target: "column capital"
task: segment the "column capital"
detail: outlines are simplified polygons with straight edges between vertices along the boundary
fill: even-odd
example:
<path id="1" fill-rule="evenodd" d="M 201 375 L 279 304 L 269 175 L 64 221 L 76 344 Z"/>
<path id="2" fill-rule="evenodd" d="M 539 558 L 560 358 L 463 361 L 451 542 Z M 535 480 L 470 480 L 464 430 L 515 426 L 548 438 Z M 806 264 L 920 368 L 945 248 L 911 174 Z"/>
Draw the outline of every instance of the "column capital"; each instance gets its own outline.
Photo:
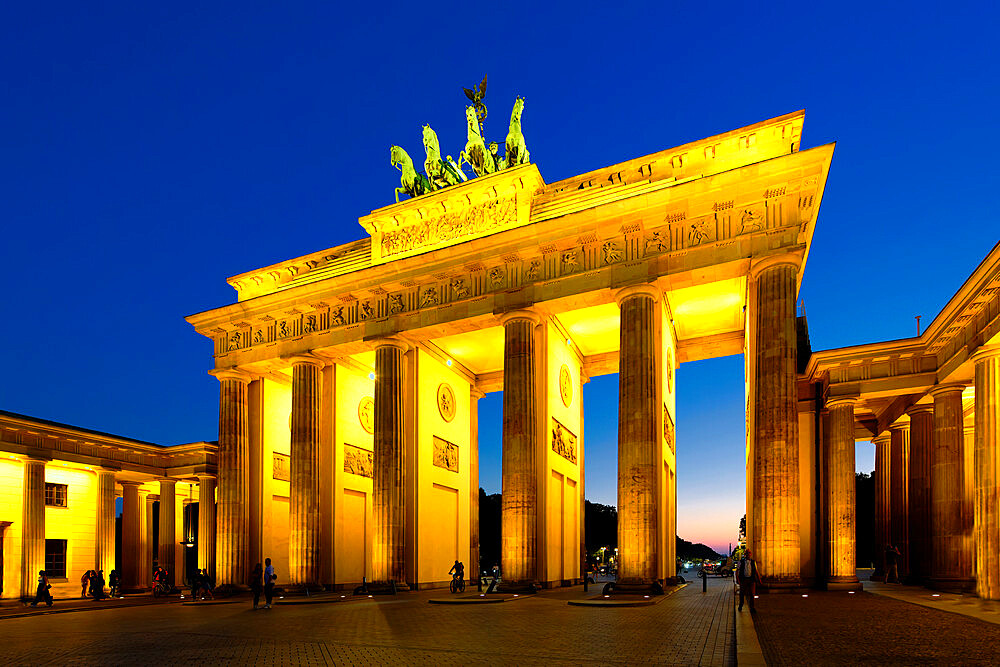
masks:
<path id="1" fill-rule="evenodd" d="M 833 397 L 829 397 L 824 405 L 827 409 L 840 406 L 854 406 L 859 402 L 859 398 L 855 396 L 837 396 Z"/>
<path id="2" fill-rule="evenodd" d="M 985 361 L 992 358 L 1000 357 L 1000 345 L 989 345 L 978 348 L 978 350 L 972 354 L 971 359 L 974 363 Z"/>
<path id="3" fill-rule="evenodd" d="M 199 473 L 195 473 L 195 477 L 199 480 L 199 484 L 203 480 L 216 480 L 218 476 L 214 473 L 201 472 Z"/>
<path id="4" fill-rule="evenodd" d="M 534 325 L 540 324 L 542 320 L 541 315 L 531 308 L 520 309 L 507 311 L 499 315 L 501 325 L 504 326 L 510 322 L 517 321 L 528 321 Z"/>
<path id="5" fill-rule="evenodd" d="M 651 298 L 658 303 L 662 297 L 662 293 L 658 286 L 652 283 L 643 283 L 622 288 L 617 291 L 614 296 L 616 302 L 620 307 L 623 301 L 628 298 L 638 296 L 645 296 Z"/>
<path id="6" fill-rule="evenodd" d="M 913 405 L 906 409 L 905 413 L 911 417 L 917 414 L 931 413 L 932 415 L 934 409 L 933 404 L 929 403 L 924 404 L 917 404 Z"/>
<path id="7" fill-rule="evenodd" d="M 248 384 L 254 379 L 253 375 L 246 371 L 235 367 L 221 369 L 212 369 L 209 374 L 214 375 L 220 382 L 224 380 L 237 380 L 244 384 Z"/>
<path id="8" fill-rule="evenodd" d="M 908 416 L 901 417 L 891 424 L 890 424 L 888 428 L 890 432 L 894 431 L 903 430 L 908 430 L 910 427 L 910 421 Z"/>
<path id="9" fill-rule="evenodd" d="M 470 394 L 472 399 L 477 400 L 481 399 L 485 396 L 485 392 L 484 392 L 477 387 L 472 386 L 470 390 Z"/>
<path id="10" fill-rule="evenodd" d="M 177 479 L 165 477 L 163 477 L 156 480 L 160 485 L 161 489 L 164 484 L 175 484 L 179 481 Z"/>
<path id="11" fill-rule="evenodd" d="M 399 350 L 404 353 L 408 351 L 411 347 L 407 342 L 397 337 L 386 337 L 374 340 L 374 349 L 377 350 L 381 348 L 394 348 Z"/>
<path id="12" fill-rule="evenodd" d="M 769 269 L 784 265 L 792 266 L 798 272 L 801 262 L 801 258 L 795 255 L 784 254 L 751 261 L 751 265 L 748 274 L 749 280 L 756 280 L 762 272 Z"/>
<path id="13" fill-rule="evenodd" d="M 118 482 L 123 488 L 128 487 L 133 487 L 138 489 L 143 483 L 143 482 L 127 480 L 118 480 Z"/>
<path id="14" fill-rule="evenodd" d="M 293 365 L 297 365 L 301 364 L 313 366 L 320 369 L 326 365 L 325 361 L 310 352 L 306 352 L 285 357 L 282 357 L 283 361 L 287 361 Z"/>
<path id="15" fill-rule="evenodd" d="M 891 436 L 888 432 L 874 436 L 871 440 L 872 444 L 877 445 L 875 446 L 887 444 L 891 441 Z"/>
<path id="16" fill-rule="evenodd" d="M 937 385 L 929 390 L 928 394 L 936 399 L 940 396 L 958 392 L 960 395 L 965 389 L 967 384 L 961 383 L 948 383 L 946 384 Z"/>
<path id="17" fill-rule="evenodd" d="M 31 463 L 37 463 L 46 464 L 52 461 L 53 459 L 35 455 L 19 455 L 18 457 L 24 464 Z"/>

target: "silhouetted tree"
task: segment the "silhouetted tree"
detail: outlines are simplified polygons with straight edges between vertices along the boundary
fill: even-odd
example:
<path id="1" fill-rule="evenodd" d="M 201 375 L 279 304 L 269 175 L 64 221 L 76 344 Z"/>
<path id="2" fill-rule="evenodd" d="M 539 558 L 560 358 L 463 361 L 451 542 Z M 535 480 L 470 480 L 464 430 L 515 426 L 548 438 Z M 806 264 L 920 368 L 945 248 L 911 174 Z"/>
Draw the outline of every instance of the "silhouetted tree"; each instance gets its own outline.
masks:
<path id="1" fill-rule="evenodd" d="M 873 476 L 865 473 L 856 473 L 856 563 L 858 567 L 872 567 L 877 557 L 875 541 L 875 493 Z"/>
<path id="2" fill-rule="evenodd" d="M 593 554 L 602 547 L 607 547 L 611 553 L 618 546 L 617 537 L 618 514 L 617 509 L 613 506 L 585 501 L 585 533 L 586 549 L 588 554 Z"/>
<path id="3" fill-rule="evenodd" d="M 744 514 L 740 521 L 739 526 L 739 532 L 738 534 L 740 538 L 746 538 L 746 514 Z"/>
<path id="4" fill-rule="evenodd" d="M 499 565 L 500 561 L 501 541 L 501 494 L 486 494 L 485 489 L 479 488 L 480 550 L 480 571 L 490 571 L 494 565 Z"/>

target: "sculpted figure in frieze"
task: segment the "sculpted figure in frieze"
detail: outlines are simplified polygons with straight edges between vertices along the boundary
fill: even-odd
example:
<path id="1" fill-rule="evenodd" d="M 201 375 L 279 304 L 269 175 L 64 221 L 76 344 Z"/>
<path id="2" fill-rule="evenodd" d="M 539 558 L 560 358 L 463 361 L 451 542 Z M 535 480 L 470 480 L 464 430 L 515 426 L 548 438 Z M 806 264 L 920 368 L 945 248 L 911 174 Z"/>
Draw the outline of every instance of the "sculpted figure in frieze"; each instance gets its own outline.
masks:
<path id="1" fill-rule="evenodd" d="M 459 299 L 466 298 L 470 296 L 469 290 L 465 283 L 465 279 L 461 278 L 452 279 L 452 286 L 454 298 Z"/>
<path id="2" fill-rule="evenodd" d="M 424 194 L 434 189 L 428 179 L 422 174 L 416 172 L 412 160 L 403 148 L 393 145 L 390 150 L 391 164 L 401 171 L 401 186 L 395 189 L 395 195 L 396 203 L 399 203 L 399 196 L 402 192 L 413 198 Z"/>
<path id="3" fill-rule="evenodd" d="M 607 264 L 615 263 L 621 260 L 621 252 L 616 242 L 612 241 L 608 241 L 603 244 L 602 249 L 604 263 Z"/>
<path id="4" fill-rule="evenodd" d="M 339 326 L 346 323 L 345 318 L 343 314 L 343 308 L 342 306 L 335 308 L 331 311 L 331 324 L 335 326 Z"/>
<path id="5" fill-rule="evenodd" d="M 661 252 L 669 249 L 669 240 L 664 232 L 660 231 L 655 231 L 650 238 L 646 239 L 645 246 L 645 251 L 648 255 L 651 252 Z"/>
<path id="6" fill-rule="evenodd" d="M 405 308 L 402 298 L 402 295 L 398 294 L 390 295 L 389 300 L 388 310 L 390 314 L 396 314 L 402 312 Z"/>

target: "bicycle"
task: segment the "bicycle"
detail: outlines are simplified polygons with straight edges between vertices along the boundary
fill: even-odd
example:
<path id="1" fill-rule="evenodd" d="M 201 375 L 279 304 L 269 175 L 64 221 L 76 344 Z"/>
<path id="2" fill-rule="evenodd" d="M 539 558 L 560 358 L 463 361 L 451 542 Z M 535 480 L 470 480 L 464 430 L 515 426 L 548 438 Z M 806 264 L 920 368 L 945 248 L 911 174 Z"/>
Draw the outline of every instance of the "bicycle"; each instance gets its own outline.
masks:
<path id="1" fill-rule="evenodd" d="M 451 593 L 464 593 L 466 585 L 464 578 L 459 578 L 457 574 L 454 574 L 450 586 Z"/>
<path id="2" fill-rule="evenodd" d="M 158 582 L 154 582 L 153 592 L 153 596 L 157 598 L 162 596 L 166 596 L 170 594 L 170 587 L 167 582 L 163 581 Z"/>

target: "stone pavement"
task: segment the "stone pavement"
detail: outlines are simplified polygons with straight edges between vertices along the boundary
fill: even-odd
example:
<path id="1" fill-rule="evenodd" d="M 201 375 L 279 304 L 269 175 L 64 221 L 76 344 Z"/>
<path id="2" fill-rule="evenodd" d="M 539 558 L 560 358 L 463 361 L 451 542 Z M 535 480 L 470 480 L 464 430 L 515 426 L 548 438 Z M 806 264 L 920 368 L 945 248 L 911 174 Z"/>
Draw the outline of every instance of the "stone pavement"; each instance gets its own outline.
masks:
<path id="1" fill-rule="evenodd" d="M 328 604 L 275 606 L 272 610 L 251 611 L 249 603 L 220 605 L 156 605 L 83 613 L 0 620 L 0 664 L 99 664 L 103 666 L 144 663 L 197 664 L 227 663 L 282 664 L 519 664 L 614 664 L 735 665 L 732 586 L 728 580 L 710 581 L 708 594 L 702 594 L 700 586 L 687 586 L 654 607 L 594 608 L 569 606 L 565 598 L 572 593 L 562 588 L 512 603 L 481 605 L 431 605 L 427 601 L 441 591 L 422 591 L 391 598 L 360 599 Z"/>
<path id="2" fill-rule="evenodd" d="M 902 665 L 933 664 L 1000 665 L 1000 625 L 869 593 L 810 591 L 807 597 L 795 594 L 759 596 L 754 622 L 767 665 Z"/>

